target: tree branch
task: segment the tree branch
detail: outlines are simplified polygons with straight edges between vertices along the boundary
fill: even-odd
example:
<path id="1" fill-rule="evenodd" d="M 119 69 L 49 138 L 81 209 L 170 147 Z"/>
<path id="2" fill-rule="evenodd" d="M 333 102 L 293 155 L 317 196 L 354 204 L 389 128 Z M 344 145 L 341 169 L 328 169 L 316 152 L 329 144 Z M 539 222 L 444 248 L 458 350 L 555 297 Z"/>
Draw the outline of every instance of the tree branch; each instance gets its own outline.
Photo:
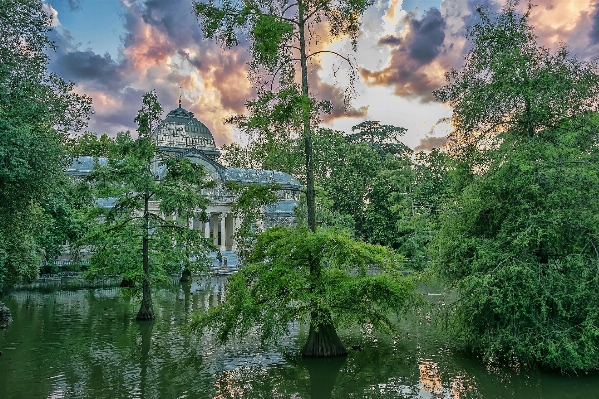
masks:
<path id="1" fill-rule="evenodd" d="M 323 53 L 330 53 L 335 55 L 341 58 L 347 62 L 351 66 L 353 66 L 353 64 L 351 60 L 349 58 L 342 55 L 334 51 L 328 50 L 321 50 L 310 54 L 305 57 L 308 58 L 309 58 L 318 54 Z"/>

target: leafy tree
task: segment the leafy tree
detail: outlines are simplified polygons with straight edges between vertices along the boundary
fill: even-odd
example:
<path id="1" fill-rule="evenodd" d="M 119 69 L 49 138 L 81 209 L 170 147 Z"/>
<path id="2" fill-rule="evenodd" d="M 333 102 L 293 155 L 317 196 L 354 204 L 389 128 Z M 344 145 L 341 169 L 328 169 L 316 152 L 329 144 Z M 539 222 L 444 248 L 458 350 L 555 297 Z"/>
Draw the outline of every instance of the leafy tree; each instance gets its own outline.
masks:
<path id="1" fill-rule="evenodd" d="M 102 157 L 107 157 L 112 141 L 110 137 L 105 133 L 100 136 L 91 132 L 85 132 L 84 134 L 70 137 L 65 143 L 67 147 L 70 156 L 75 157 L 81 156 Z"/>
<path id="2" fill-rule="evenodd" d="M 348 142 L 353 143 L 365 143 L 378 152 L 381 157 L 385 158 L 388 154 L 401 156 L 411 154 L 412 150 L 400 141 L 399 137 L 404 135 L 407 129 L 391 125 L 383 125 L 378 121 L 364 121 L 357 125 L 352 127 L 352 133 L 345 136 Z"/>
<path id="3" fill-rule="evenodd" d="M 349 36 L 355 49 L 359 27 L 359 19 L 368 6 L 372 5 L 372 0 L 295 1 L 227 0 L 220 2 L 210 0 L 206 2 L 194 2 L 195 12 L 206 37 L 216 39 L 228 48 L 238 44 L 240 34 L 250 39 L 253 61 L 250 65 L 250 74 L 256 85 L 258 98 L 245 104 L 249 111 L 250 117 L 242 116 L 231 120 L 247 131 L 255 131 L 269 139 L 281 134 L 297 133 L 304 140 L 307 218 L 309 229 L 316 233 L 314 169 L 314 153 L 312 139 L 312 127 L 317 123 L 319 112 L 330 110 L 330 104 L 316 101 L 310 97 L 308 79 L 308 59 L 326 52 L 333 53 L 350 63 L 350 81 L 355 75 L 355 68 L 350 58 L 334 52 L 322 49 L 310 52 L 310 39 L 318 39 L 310 34 L 310 30 L 319 27 L 327 27 L 330 37 Z M 334 327 L 315 324 L 312 329 L 310 341 L 315 343 L 321 339 L 329 340 L 329 333 Z M 320 275 L 321 264 L 315 261 L 308 266 L 315 277 Z M 321 352 L 315 345 L 313 353 L 321 355 L 329 351 Z M 299 63 L 298 84 L 296 80 L 296 62 Z"/>
<path id="4" fill-rule="evenodd" d="M 485 175 L 475 177 L 442 218 L 442 224 L 433 246 L 439 273 L 456 287 L 460 298 L 452 307 L 451 326 L 460 345 L 483 353 L 486 358 L 512 359 L 567 371 L 599 368 L 599 334 L 597 293 L 599 257 L 599 201 L 594 188 L 599 187 L 599 154 L 597 146 L 599 118 L 583 115 L 563 122 L 556 128 L 547 130 L 533 138 L 524 137 L 506 150 L 510 155 L 495 161 Z"/>
<path id="5" fill-rule="evenodd" d="M 436 99 L 450 104 L 453 108 L 452 124 L 455 128 L 449 137 L 454 150 L 472 154 L 474 148 L 479 158 L 487 150 L 495 148 L 502 139 L 504 132 L 532 137 L 545 129 L 555 127 L 563 118 L 573 116 L 588 110 L 597 110 L 599 83 L 598 68 L 596 62 L 582 62 L 571 56 L 564 44 L 554 53 L 537 44 L 536 37 L 527 20 L 533 3 L 528 3 L 528 11 L 520 16 L 515 9 L 519 0 L 509 0 L 501 12 L 495 18 L 481 8 L 477 10 L 481 17 L 481 22 L 469 28 L 467 38 L 472 42 L 472 48 L 466 57 L 465 65 L 460 71 L 452 70 L 445 75 L 449 84 L 434 92 Z"/>
<path id="6" fill-rule="evenodd" d="M 233 183 L 228 185 L 229 189 L 236 193 L 237 199 L 230 209 L 241 222 L 236 230 L 234 236 L 237 243 L 237 253 L 239 258 L 242 262 L 250 255 L 254 248 L 258 236 L 263 230 L 265 213 L 264 213 L 265 207 L 276 203 L 278 199 L 276 191 L 281 189 L 280 185 L 274 184 L 265 186 L 257 184 L 241 185 Z"/>
<path id="7" fill-rule="evenodd" d="M 98 221 L 97 227 L 86 237 L 94 249 L 88 272 L 89 277 L 100 275 L 118 274 L 141 285 L 143 297 L 137 319 L 146 320 L 154 318 L 151 296 L 151 283 L 186 268 L 195 271 L 201 270 L 210 245 L 198 230 L 191 230 L 188 225 L 191 218 L 206 220 L 205 208 L 209 201 L 200 191 L 212 185 L 200 164 L 195 164 L 186 158 L 179 158 L 159 151 L 151 141 L 150 134 L 159 122 L 162 109 L 154 92 L 144 94 L 142 108 L 135 119 L 139 126 L 137 139 L 133 139 L 129 133 L 119 133 L 111 146 L 106 166 L 97 165 L 89 176 L 96 197 L 101 199 L 90 215 Z M 159 208 L 152 211 L 151 204 Z"/>
<path id="8" fill-rule="evenodd" d="M 537 46 L 526 14 L 518 16 L 514 9 L 516 2 L 510 2 L 494 20 L 481 9 L 482 22 L 469 30 L 473 45 L 463 71 L 451 73 L 452 82 L 438 92 L 453 105 L 456 125 L 453 147 L 461 155 L 456 170 L 456 185 L 459 189 L 441 217 L 441 227 L 433 242 L 432 251 L 439 274 L 456 288 L 460 298 L 449 308 L 450 324 L 459 345 L 480 352 L 488 359 L 515 360 L 567 371 L 598 368 L 599 328 L 596 317 L 599 312 L 596 289 L 599 254 L 597 250 L 599 202 L 595 190 L 599 186 L 598 115 L 588 111 L 596 106 L 596 82 L 599 77 L 594 63 L 584 63 L 571 58 L 563 46 L 555 55 Z"/>
<path id="9" fill-rule="evenodd" d="M 40 0 L 0 0 L 0 6 L 0 128 L 0 286 L 3 282 L 12 283 L 22 278 L 31 279 L 37 275 L 40 263 L 44 258 L 44 251 L 38 240 L 40 236 L 46 235 L 52 223 L 50 215 L 45 214 L 47 201 L 57 195 L 65 181 L 64 170 L 69 161 L 62 145 L 65 132 L 78 130 L 84 126 L 91 106 L 91 98 L 73 93 L 73 84 L 47 71 L 48 59 L 47 51 L 56 49 L 54 44 L 48 37 L 52 17 L 45 13 Z"/>
<path id="10" fill-rule="evenodd" d="M 361 325 L 389 332 L 396 331 L 391 318 L 392 313 L 401 315 L 417 301 L 414 289 L 414 281 L 400 276 L 402 259 L 387 248 L 353 240 L 346 234 L 333 231 L 320 231 L 313 233 L 306 228 L 275 227 L 266 231 L 259 236 L 255 249 L 240 271 L 229 278 L 227 300 L 202 315 L 194 317 L 191 327 L 198 331 L 215 330 L 219 340 L 226 341 L 232 337 L 241 338 L 257 326 L 263 341 L 275 340 L 289 332 L 290 322 L 297 320 L 310 324 L 310 332 L 306 343 L 302 350 L 304 356 L 323 357 L 346 354 L 345 349 L 337 334 L 335 326 Z M 319 265 L 320 273 L 315 276 L 312 265 L 316 261 Z M 313 334 L 316 325 L 328 334 Z"/>

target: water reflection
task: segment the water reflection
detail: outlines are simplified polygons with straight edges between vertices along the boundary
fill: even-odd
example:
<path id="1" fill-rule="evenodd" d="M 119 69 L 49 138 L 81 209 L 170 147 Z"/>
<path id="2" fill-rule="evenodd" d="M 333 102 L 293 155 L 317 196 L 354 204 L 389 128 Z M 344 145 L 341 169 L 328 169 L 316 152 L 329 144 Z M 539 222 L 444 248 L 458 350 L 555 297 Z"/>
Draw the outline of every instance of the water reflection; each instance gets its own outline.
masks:
<path id="1" fill-rule="evenodd" d="M 476 360 L 450 351 L 429 323 L 407 322 L 404 327 L 410 335 L 393 339 L 375 335 L 366 331 L 345 332 L 347 347 L 354 346 L 363 350 L 352 350 L 347 357 L 332 359 L 303 359 L 297 354 L 307 332 L 295 324 L 279 347 L 263 346 L 253 335 L 224 347 L 216 344 L 210 336 L 198 338 L 180 329 L 190 312 L 208 308 L 223 299 L 224 278 L 184 283 L 172 289 L 156 290 L 155 295 L 156 322 L 135 322 L 139 299 L 126 297 L 119 288 L 91 290 L 46 292 L 15 292 L 2 299 L 12 310 L 14 321 L 8 330 L 0 330 L 0 399 L 33 398 L 305 398 L 318 399 L 355 398 L 484 399 L 507 398 L 554 398 L 595 397 L 599 389 L 599 376 L 595 374 L 573 377 L 543 373 L 537 370 L 519 371 L 485 367 Z"/>

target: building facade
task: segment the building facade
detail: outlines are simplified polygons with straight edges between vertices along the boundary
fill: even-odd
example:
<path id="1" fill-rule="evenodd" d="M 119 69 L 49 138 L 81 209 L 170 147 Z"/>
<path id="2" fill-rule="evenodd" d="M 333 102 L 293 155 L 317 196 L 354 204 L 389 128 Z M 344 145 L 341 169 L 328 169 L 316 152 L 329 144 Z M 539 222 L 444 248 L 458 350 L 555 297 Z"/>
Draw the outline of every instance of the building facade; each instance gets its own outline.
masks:
<path id="1" fill-rule="evenodd" d="M 268 185 L 275 184 L 281 186 L 277 193 L 278 202 L 264 209 L 264 224 L 257 227 L 262 229 L 277 225 L 293 225 L 295 221 L 294 207 L 298 204 L 301 187 L 300 182 L 289 174 L 277 171 L 225 167 L 219 162 L 220 152 L 216 147 L 213 135 L 205 125 L 194 117 L 193 113 L 182 108 L 180 103 L 179 107 L 169 112 L 167 116 L 152 133 L 152 138 L 160 150 L 177 157 L 185 157 L 203 166 L 206 172 L 216 183 L 214 188 L 204 189 L 202 193 L 211 201 L 206 210 L 208 221 L 194 220 L 189 221 L 189 228 L 202 231 L 206 238 L 212 238 L 214 244 L 222 252 L 236 252 L 237 246 L 234 236 L 242 221 L 230 210 L 236 199 L 236 194 L 227 188 L 227 183 Z M 79 157 L 73 163 L 66 173 L 73 176 L 84 176 L 92 171 L 94 164 L 93 157 Z M 100 206 L 111 207 L 110 199 L 99 199 Z M 158 212 L 159 202 L 152 202 L 150 210 Z M 106 159 L 98 159 L 100 164 L 106 163 Z"/>

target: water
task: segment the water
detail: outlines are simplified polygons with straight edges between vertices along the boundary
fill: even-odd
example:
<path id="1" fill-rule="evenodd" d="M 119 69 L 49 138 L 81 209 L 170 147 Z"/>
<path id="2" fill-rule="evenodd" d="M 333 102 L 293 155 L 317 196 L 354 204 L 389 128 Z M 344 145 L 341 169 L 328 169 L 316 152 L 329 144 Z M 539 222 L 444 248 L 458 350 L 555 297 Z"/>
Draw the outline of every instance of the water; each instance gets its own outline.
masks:
<path id="1" fill-rule="evenodd" d="M 424 316 L 404 324 L 405 335 L 395 339 L 366 332 L 341 332 L 346 345 L 361 347 L 344 358 L 324 360 L 306 360 L 296 355 L 306 336 L 306 330 L 295 325 L 291 335 L 283 340 L 279 347 L 264 347 L 252 336 L 223 347 L 216 344 L 210 336 L 199 338 L 180 328 L 191 312 L 212 306 L 223 298 L 223 277 L 204 282 L 153 291 L 156 322 L 135 322 L 139 299 L 126 297 L 118 288 L 91 289 L 53 292 L 17 291 L 2 298 L 13 314 L 14 320 L 9 329 L 0 332 L 0 399 L 35 398 L 310 398 L 314 399 L 349 398 L 495 399 L 500 398 L 599 398 L 599 373 L 568 376 L 531 369 L 506 369 L 483 364 L 476 359 L 452 352 Z"/>

